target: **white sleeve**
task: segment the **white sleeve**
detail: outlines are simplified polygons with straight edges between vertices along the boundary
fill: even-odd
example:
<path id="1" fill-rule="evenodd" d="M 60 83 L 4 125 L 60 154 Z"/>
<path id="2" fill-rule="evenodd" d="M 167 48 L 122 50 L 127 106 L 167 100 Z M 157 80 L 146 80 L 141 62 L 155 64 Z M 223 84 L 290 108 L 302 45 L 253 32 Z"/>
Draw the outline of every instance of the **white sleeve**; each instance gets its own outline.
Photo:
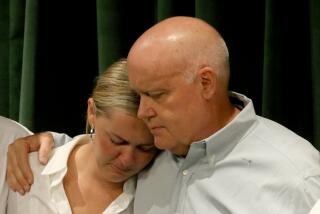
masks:
<path id="1" fill-rule="evenodd" d="M 6 175 L 7 159 L 7 155 L 8 145 L 18 138 L 27 136 L 28 135 L 32 134 L 32 132 L 30 131 L 25 127 L 13 120 L 0 116 L 0 213 L 6 213 L 7 201 L 9 191 L 8 187 L 6 183 Z"/>
<path id="2" fill-rule="evenodd" d="M 65 133 L 49 132 L 52 134 L 54 141 L 55 148 L 56 147 L 58 147 L 65 144 L 66 143 L 72 140 L 72 138 L 66 134 Z"/>
<path id="3" fill-rule="evenodd" d="M 6 176 L 5 177 L 6 173 L 7 157 L 7 155 L 6 157 L 7 149 L 7 145 L 9 145 L 2 142 L 0 142 L 0 213 L 6 213 L 6 209 L 8 193 L 9 190 L 5 180 Z"/>

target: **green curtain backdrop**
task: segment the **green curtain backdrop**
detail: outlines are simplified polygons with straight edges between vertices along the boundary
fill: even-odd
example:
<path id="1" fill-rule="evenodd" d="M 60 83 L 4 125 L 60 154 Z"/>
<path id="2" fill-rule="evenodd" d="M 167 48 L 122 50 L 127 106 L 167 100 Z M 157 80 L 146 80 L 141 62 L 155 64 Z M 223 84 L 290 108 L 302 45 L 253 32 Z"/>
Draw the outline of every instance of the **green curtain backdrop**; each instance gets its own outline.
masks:
<path id="1" fill-rule="evenodd" d="M 230 90 L 245 94 L 253 100 L 257 113 L 283 124 L 308 140 L 320 150 L 320 21 L 320 0 L 303 1 L 275 0 L 255 1 L 183 0 L 179 1 L 167 0 L 149 1 L 143 5 L 136 1 L 102 0 L 86 2 L 62 2 L 31 0 L 0 0 L 0 114 L 18 120 L 35 132 L 46 130 L 52 130 L 75 135 L 83 132 L 85 125 L 86 101 L 90 94 L 95 77 L 118 58 L 126 56 L 130 47 L 138 36 L 155 23 L 170 16 L 184 15 L 202 18 L 217 28 L 225 39 L 230 50 L 231 74 Z"/>

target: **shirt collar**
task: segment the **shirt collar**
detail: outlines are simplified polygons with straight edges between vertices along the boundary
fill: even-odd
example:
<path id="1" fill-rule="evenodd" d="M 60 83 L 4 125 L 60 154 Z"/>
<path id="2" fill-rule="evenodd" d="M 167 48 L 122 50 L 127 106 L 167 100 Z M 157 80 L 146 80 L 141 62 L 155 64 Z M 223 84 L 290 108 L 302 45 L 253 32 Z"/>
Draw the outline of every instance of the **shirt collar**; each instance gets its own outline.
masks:
<path id="1" fill-rule="evenodd" d="M 243 103 L 243 108 L 237 116 L 229 123 L 224 127 L 217 132 L 202 141 L 206 144 L 206 154 L 209 161 L 213 162 L 212 158 L 214 157 L 214 161 L 215 163 L 219 161 L 224 158 L 227 154 L 231 152 L 238 142 L 240 142 L 241 138 L 245 137 L 249 130 L 254 127 L 254 125 L 257 119 L 254 109 L 253 104 L 251 100 L 245 96 L 234 92 L 230 92 L 229 96 Z"/>
<path id="2" fill-rule="evenodd" d="M 133 176 L 126 181 L 123 188 L 123 193 L 118 196 L 104 211 L 103 214 L 111 214 L 120 213 L 125 210 L 127 209 L 131 209 L 129 207 L 131 203 L 133 203 L 134 196 L 136 187 L 136 176 Z"/>
<path id="3" fill-rule="evenodd" d="M 67 166 L 68 158 L 75 146 L 80 143 L 83 138 L 88 135 L 79 135 L 74 138 L 69 142 L 57 148 L 53 151 L 52 156 L 48 163 L 42 172 L 42 175 L 49 175 L 50 191 L 56 189 L 55 187 L 62 183 L 62 181 L 67 171 Z M 123 193 L 118 196 L 104 211 L 103 214 L 116 213 L 120 213 L 128 208 L 134 199 L 134 195 L 136 187 L 136 176 L 131 177 L 133 178 L 128 179 L 125 183 L 123 187 Z"/>
<path id="4" fill-rule="evenodd" d="M 50 181 L 50 187 L 52 187 L 60 183 L 64 177 L 66 172 L 67 172 L 67 164 L 69 156 L 75 146 L 79 143 L 81 138 L 82 138 L 87 135 L 79 135 L 74 138 L 69 142 L 59 147 L 52 151 L 51 158 L 41 174 L 43 175 L 47 175 L 51 178 Z"/>

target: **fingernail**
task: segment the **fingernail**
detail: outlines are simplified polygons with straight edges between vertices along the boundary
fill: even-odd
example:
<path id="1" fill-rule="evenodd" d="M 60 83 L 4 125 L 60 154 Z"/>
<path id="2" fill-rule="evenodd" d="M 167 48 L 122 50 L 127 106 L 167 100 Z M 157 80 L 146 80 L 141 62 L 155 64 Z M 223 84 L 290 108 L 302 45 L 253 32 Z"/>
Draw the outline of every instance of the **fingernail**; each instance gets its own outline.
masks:
<path id="1" fill-rule="evenodd" d="M 30 186 L 24 186 L 24 188 L 25 192 L 29 192 Z"/>
<path id="2" fill-rule="evenodd" d="M 21 189 L 19 189 L 18 192 L 22 195 L 24 195 L 24 191 Z"/>
<path id="3" fill-rule="evenodd" d="M 33 179 L 29 178 L 27 179 L 29 184 L 31 185 L 32 184 L 32 180 Z"/>
<path id="4" fill-rule="evenodd" d="M 40 158 L 39 156 L 39 159 L 42 164 L 46 164 L 47 163 L 47 159 L 45 157 L 41 156 Z"/>

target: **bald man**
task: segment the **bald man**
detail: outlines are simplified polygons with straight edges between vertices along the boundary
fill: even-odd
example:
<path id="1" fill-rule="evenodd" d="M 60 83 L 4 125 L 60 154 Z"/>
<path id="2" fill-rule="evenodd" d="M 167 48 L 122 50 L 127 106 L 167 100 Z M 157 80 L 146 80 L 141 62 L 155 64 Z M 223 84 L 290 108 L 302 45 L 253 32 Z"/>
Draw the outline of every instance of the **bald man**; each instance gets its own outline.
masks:
<path id="1" fill-rule="evenodd" d="M 320 177 L 319 152 L 307 141 L 286 128 L 274 122 L 256 115 L 252 101 L 243 95 L 228 91 L 229 71 L 228 49 L 220 34 L 210 25 L 199 19 L 188 17 L 173 17 L 160 22 L 148 30 L 135 42 L 128 55 L 128 69 L 130 85 L 141 95 L 138 117 L 144 120 L 154 136 L 156 147 L 165 150 L 156 160 L 151 168 L 139 176 L 135 201 L 135 213 L 144 214 L 182 213 L 187 214 L 225 213 L 280 214 L 306 214 L 320 196 Z"/>
<path id="2" fill-rule="evenodd" d="M 229 73 L 228 49 L 222 37 L 213 27 L 200 19 L 189 17 L 173 17 L 164 20 L 149 29 L 135 42 L 128 55 L 128 70 L 130 85 L 141 95 L 138 117 L 144 120 L 154 136 L 156 146 L 164 150 L 158 157 L 150 168 L 139 175 L 135 197 L 134 210 L 136 214 L 208 214 L 228 213 L 253 214 L 307 214 L 320 196 L 320 154 L 309 142 L 277 123 L 256 115 L 252 101 L 243 95 L 228 91 Z M 55 143 L 61 142 L 56 134 Z"/>

